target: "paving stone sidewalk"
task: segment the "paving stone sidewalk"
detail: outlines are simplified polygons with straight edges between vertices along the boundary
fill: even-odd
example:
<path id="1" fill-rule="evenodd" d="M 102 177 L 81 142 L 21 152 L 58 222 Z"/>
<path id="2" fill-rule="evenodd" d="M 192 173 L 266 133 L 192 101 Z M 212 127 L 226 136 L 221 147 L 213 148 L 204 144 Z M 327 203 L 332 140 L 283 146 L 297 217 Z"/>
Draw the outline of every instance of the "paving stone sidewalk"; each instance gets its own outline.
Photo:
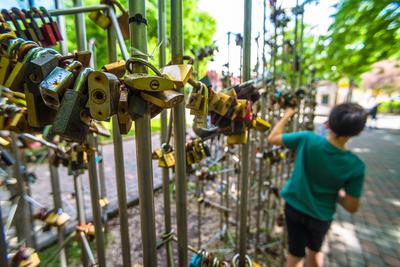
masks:
<path id="1" fill-rule="evenodd" d="M 325 261 L 327 267 L 342 266 L 400 266 L 400 141 L 400 130 L 377 130 L 367 129 L 361 136 L 351 141 L 350 146 L 365 162 L 367 166 L 367 173 L 362 204 L 358 213 L 351 215 L 339 207 L 337 219 L 333 224 L 324 249 L 327 254 Z"/>

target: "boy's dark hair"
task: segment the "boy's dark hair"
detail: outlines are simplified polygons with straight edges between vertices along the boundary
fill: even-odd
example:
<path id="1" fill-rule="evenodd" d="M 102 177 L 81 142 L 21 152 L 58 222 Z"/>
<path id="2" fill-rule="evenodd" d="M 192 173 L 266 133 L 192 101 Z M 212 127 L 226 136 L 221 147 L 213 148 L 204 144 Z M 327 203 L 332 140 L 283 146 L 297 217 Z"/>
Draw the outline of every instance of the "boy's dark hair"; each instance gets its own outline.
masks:
<path id="1" fill-rule="evenodd" d="M 328 122 L 329 124 L 329 128 L 339 137 L 345 136 L 349 137 L 358 135 L 364 128 L 366 123 L 367 118 L 367 114 L 363 108 L 363 107 L 357 104 L 353 103 L 344 103 L 336 106 L 332 109 L 330 113 Z"/>

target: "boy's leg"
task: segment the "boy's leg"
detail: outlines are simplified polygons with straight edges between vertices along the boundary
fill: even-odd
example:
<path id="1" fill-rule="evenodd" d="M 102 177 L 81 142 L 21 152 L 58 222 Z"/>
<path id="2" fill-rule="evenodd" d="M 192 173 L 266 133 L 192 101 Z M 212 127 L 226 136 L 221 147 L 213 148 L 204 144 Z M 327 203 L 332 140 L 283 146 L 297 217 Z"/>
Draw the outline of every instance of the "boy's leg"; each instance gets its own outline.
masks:
<path id="1" fill-rule="evenodd" d="M 286 267 L 302 267 L 304 261 L 303 259 L 305 255 L 306 239 L 306 234 L 307 230 L 305 225 L 303 223 L 304 219 L 303 218 L 303 214 L 291 207 L 287 204 L 285 204 L 285 214 L 286 224 L 288 235 L 288 246 L 289 254 L 287 258 Z"/>
<path id="2" fill-rule="evenodd" d="M 306 257 L 307 267 L 322 267 L 323 265 L 323 253 L 321 252 L 314 251 L 308 248 L 307 247 L 307 252 Z"/>

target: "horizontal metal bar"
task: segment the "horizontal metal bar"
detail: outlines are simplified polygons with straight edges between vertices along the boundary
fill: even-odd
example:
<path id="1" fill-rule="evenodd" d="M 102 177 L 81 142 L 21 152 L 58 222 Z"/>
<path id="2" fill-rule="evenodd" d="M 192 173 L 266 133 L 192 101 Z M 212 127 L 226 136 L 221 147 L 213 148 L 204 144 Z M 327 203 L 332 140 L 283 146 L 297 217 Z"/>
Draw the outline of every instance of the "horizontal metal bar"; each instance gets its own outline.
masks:
<path id="1" fill-rule="evenodd" d="M 111 7 L 107 5 L 92 5 L 94 6 L 89 6 L 75 7 L 71 8 L 59 9 L 49 10 L 50 15 L 52 16 L 71 15 L 82 13 L 90 12 L 102 10 L 106 10 Z"/>

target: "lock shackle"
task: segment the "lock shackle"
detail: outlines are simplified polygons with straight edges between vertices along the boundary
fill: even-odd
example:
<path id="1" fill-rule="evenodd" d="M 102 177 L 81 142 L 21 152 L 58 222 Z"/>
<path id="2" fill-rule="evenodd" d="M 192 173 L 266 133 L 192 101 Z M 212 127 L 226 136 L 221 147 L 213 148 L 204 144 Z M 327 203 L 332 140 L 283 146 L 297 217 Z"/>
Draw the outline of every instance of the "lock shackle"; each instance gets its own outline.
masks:
<path id="1" fill-rule="evenodd" d="M 16 57 L 16 54 L 19 48 L 25 40 L 21 38 L 15 38 L 10 41 L 7 51 L 8 57 L 11 59 Z"/>
<path id="2" fill-rule="evenodd" d="M 16 7 L 12 7 L 11 9 L 12 11 L 15 15 L 16 16 L 21 20 L 25 28 L 26 29 L 30 28 L 30 27 L 26 20 L 25 20 L 26 18 L 24 14 L 21 10 Z"/>
<path id="3" fill-rule="evenodd" d="M 16 18 L 12 16 L 12 14 L 6 9 L 2 9 L 1 12 L 6 20 L 9 19 L 13 24 L 19 36 L 24 37 L 25 37 L 21 27 L 20 26 L 16 20 Z"/>
<path id="4" fill-rule="evenodd" d="M 232 259 L 232 267 L 236 267 L 238 266 L 239 254 L 236 254 Z M 253 265 L 251 259 L 248 255 L 245 255 L 245 258 L 246 264 L 248 267 L 252 267 Z"/>
<path id="5" fill-rule="evenodd" d="M 38 44 L 32 41 L 24 41 L 20 46 L 17 52 L 17 55 L 18 59 L 23 58 L 24 58 L 24 55 L 33 48 L 39 47 L 38 46 Z"/>
<path id="6" fill-rule="evenodd" d="M 43 24 L 47 24 L 47 23 L 43 15 L 36 7 L 32 7 L 31 10 L 31 11 L 39 17 Z"/>
<path id="7" fill-rule="evenodd" d="M 194 64 L 194 60 L 191 56 L 185 55 L 182 57 L 182 60 L 188 60 L 188 64 L 192 65 Z M 173 65 L 172 60 L 166 65 Z"/>
<path id="8" fill-rule="evenodd" d="M 133 73 L 133 65 L 137 64 L 140 65 L 145 66 L 149 68 L 158 76 L 162 76 L 161 72 L 153 65 L 146 60 L 145 60 L 141 58 L 133 57 L 128 59 L 125 66 L 129 73 Z"/>
<path id="9" fill-rule="evenodd" d="M 162 149 L 163 153 L 167 153 L 172 151 L 172 148 L 170 144 L 164 143 L 161 145 L 161 151 Z"/>
<path id="10" fill-rule="evenodd" d="M 6 39 L 15 38 L 15 36 L 13 34 L 9 33 L 2 33 L 4 34 L 0 34 L 0 42 L 1 42 Z"/>
<path id="11" fill-rule="evenodd" d="M 32 47 L 34 48 L 30 48 L 25 54 L 22 59 L 22 63 L 25 64 L 30 60 L 31 60 L 34 55 L 43 48 L 37 47 Z"/>
<path id="12" fill-rule="evenodd" d="M 50 23 L 53 23 L 54 21 L 47 9 L 45 7 L 41 6 L 40 9 L 41 12 L 48 18 Z"/>
<path id="13" fill-rule="evenodd" d="M 81 71 L 80 71 L 77 77 L 73 87 L 72 91 L 79 92 L 81 93 L 83 90 L 86 84 L 89 74 L 94 71 L 92 68 L 85 68 Z"/>

